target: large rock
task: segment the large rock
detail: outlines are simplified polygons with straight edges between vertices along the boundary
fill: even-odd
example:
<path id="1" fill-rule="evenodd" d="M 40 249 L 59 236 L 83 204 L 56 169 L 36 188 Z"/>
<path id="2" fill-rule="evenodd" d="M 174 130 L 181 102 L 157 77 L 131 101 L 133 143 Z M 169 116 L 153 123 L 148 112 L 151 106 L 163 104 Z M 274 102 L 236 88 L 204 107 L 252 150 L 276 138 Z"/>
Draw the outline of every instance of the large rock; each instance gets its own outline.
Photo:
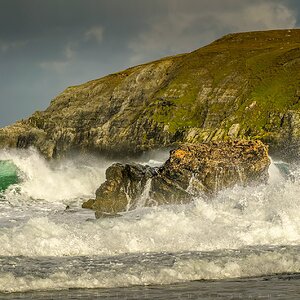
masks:
<path id="1" fill-rule="evenodd" d="M 0 147 L 16 147 L 23 148 L 34 146 L 47 157 L 58 157 L 73 151 L 92 151 L 103 154 L 116 155 L 132 154 L 151 149 L 183 143 L 199 143 L 220 140 L 249 138 L 262 140 L 270 146 L 270 151 L 277 152 L 282 155 L 299 157 L 300 137 L 299 127 L 300 101 L 299 83 L 300 79 L 300 29 L 231 34 L 193 52 L 166 58 L 138 66 L 79 85 L 68 88 L 54 99 L 45 111 L 35 113 L 29 118 L 0 131 Z"/>
<path id="2" fill-rule="evenodd" d="M 214 142 L 202 144 L 185 144 L 170 152 L 170 157 L 162 167 L 158 168 L 152 168 L 148 166 L 129 164 L 124 165 L 117 163 L 108 168 L 106 172 L 106 180 L 96 192 L 96 199 L 92 199 L 83 204 L 83 207 L 95 209 L 98 217 L 107 214 L 114 214 L 139 207 L 166 204 L 172 204 L 185 203 L 189 201 L 194 197 L 200 194 L 210 195 L 224 188 L 230 187 L 236 184 L 246 185 L 266 182 L 268 178 L 268 169 L 270 162 L 267 148 L 261 141 L 229 141 L 225 142 Z"/>
<path id="3" fill-rule="evenodd" d="M 106 170 L 106 181 L 96 190 L 96 200 L 92 199 L 83 204 L 83 208 L 93 208 L 99 212 L 110 213 L 116 213 L 118 212 L 136 208 L 138 204 L 138 200 L 142 195 L 146 188 L 147 183 L 149 179 L 156 175 L 157 169 L 137 164 L 125 164 L 115 163 Z"/>

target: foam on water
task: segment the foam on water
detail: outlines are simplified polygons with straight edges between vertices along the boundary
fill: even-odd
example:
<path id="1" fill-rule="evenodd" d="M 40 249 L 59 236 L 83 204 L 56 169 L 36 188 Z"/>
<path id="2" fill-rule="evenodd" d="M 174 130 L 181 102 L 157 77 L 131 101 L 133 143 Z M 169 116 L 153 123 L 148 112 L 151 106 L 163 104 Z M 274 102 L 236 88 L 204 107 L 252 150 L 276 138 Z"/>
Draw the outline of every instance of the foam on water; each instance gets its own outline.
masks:
<path id="1" fill-rule="evenodd" d="M 130 256 L 112 257 L 108 260 L 104 260 L 98 257 L 77 257 L 70 259 L 60 259 L 55 263 L 48 258 L 32 262 L 24 261 L 21 256 L 10 262 L 11 271 L 1 272 L 0 277 L 0 292 L 22 292 L 32 290 L 53 290 L 73 288 L 103 288 L 122 287 L 134 285 L 167 284 L 196 280 L 214 280 L 261 276 L 269 274 L 296 273 L 300 272 L 300 259 L 297 253 L 300 249 L 291 247 L 280 247 L 267 249 L 242 249 L 238 251 L 227 250 L 220 252 L 201 253 L 203 252 L 144 254 Z M 33 265 L 34 272 L 26 266 L 26 262 Z"/>
<path id="2" fill-rule="evenodd" d="M 55 256 L 70 255 L 109 255 L 138 252 L 185 251 L 206 251 L 220 249 L 230 249 L 253 245 L 265 245 L 300 244 L 300 227 L 299 200 L 300 187 L 299 183 L 287 181 L 281 184 L 245 188 L 239 187 L 222 191 L 213 199 L 195 199 L 194 203 L 188 205 L 145 208 L 126 213 L 122 217 L 110 219 L 101 219 L 90 222 L 76 222 L 70 218 L 66 218 L 68 212 L 62 211 L 42 217 L 32 217 L 28 221 L 9 228 L 1 228 L 0 233 L 0 255 Z"/>
<path id="3" fill-rule="evenodd" d="M 10 190 L 6 192 L 7 198 L 11 192 L 11 198 L 16 197 L 20 199 L 41 199 L 53 202 L 58 202 L 67 199 L 72 199 L 87 196 L 92 196 L 95 190 L 104 179 L 104 172 L 109 162 L 100 161 L 90 157 L 80 157 L 73 159 L 63 160 L 52 163 L 47 161 L 42 157 L 38 153 L 34 148 L 27 150 L 0 150 L 0 160 L 8 160 L 12 161 L 20 171 L 21 175 L 21 181 L 17 186 L 13 186 Z"/>
<path id="4" fill-rule="evenodd" d="M 44 276 L 37 276 L 35 271 L 17 274 L 9 270 L 0 272 L 0 285 L 3 291 L 20 291 L 32 289 L 52 289 L 63 288 L 127 286 L 133 284 L 144 284 L 167 283 L 190 280 L 241 277 L 284 272 L 300 272 L 299 264 L 300 226 L 300 183 L 300 167 L 294 167 L 286 177 L 273 162 L 270 168 L 270 182 L 266 185 L 243 187 L 238 186 L 222 191 L 211 200 L 199 195 L 191 204 L 147 208 L 141 207 L 117 218 L 93 220 L 86 220 L 93 218 L 93 213 L 80 209 L 82 200 L 92 196 L 104 177 L 104 171 L 109 163 L 90 158 L 62 161 L 54 163 L 47 162 L 32 150 L 0 152 L 0 160 L 12 160 L 24 176 L 22 182 L 12 186 L 2 196 L 0 218 L 0 255 L 4 260 L 22 256 L 37 258 L 52 257 L 53 262 L 64 257 L 75 258 L 70 264 L 80 261 L 77 257 L 92 257 L 92 264 L 97 264 L 97 257 L 105 258 L 117 257 L 117 262 L 122 255 L 136 255 L 137 262 L 142 253 L 151 253 L 162 254 L 167 252 L 174 253 L 174 259 L 172 265 L 165 265 L 159 260 L 144 267 L 139 264 L 117 271 L 113 264 L 110 269 L 85 269 L 79 274 L 55 268 Z M 175 253 L 196 251 L 202 255 L 196 257 L 192 254 L 183 260 Z M 287 245 L 286 251 L 262 251 L 263 247 L 274 247 L 283 250 L 282 245 Z M 77 199 L 72 210 L 65 210 L 65 205 Z M 235 249 L 237 255 L 232 255 L 225 249 Z M 246 247 L 251 247 L 258 250 L 243 252 Z M 203 258 L 203 252 L 211 253 Z"/>

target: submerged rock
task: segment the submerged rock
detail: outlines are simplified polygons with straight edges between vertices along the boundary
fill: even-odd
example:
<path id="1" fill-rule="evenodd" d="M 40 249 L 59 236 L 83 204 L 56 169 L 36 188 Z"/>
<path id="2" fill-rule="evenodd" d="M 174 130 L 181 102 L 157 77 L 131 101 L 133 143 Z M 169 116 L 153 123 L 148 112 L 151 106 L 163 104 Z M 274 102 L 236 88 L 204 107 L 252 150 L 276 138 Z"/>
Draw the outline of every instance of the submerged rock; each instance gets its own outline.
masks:
<path id="1" fill-rule="evenodd" d="M 92 199 L 84 203 L 82 207 L 96 210 L 96 216 L 100 217 L 107 214 L 112 215 L 122 211 L 131 210 L 139 207 L 166 204 L 176 204 L 189 202 L 196 196 L 200 194 L 210 195 L 222 189 L 238 184 L 244 185 L 267 182 L 268 176 L 268 168 L 270 164 L 267 147 L 261 141 L 241 141 L 214 142 L 201 144 L 185 144 L 170 152 L 170 156 L 163 166 L 156 168 L 135 164 L 121 164 L 117 163 L 108 168 L 106 172 L 106 180 L 96 192 L 96 199 Z"/>

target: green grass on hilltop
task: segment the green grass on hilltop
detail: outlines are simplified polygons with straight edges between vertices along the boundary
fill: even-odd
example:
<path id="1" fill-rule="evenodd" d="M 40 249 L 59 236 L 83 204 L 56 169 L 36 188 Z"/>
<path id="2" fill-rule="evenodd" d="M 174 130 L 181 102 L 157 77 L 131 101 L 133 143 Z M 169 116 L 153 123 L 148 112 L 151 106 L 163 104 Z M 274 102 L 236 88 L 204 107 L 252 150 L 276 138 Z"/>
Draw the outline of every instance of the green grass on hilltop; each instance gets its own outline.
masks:
<path id="1" fill-rule="evenodd" d="M 169 126 L 172 132 L 192 127 L 203 127 L 205 122 L 216 128 L 221 125 L 228 129 L 233 123 L 239 123 L 245 132 L 250 132 L 258 136 L 263 136 L 280 125 L 280 118 L 271 119 L 272 114 L 281 114 L 290 109 L 299 109 L 299 100 L 295 96 L 300 86 L 300 30 L 287 30 L 283 31 L 276 31 L 245 33 L 229 35 L 205 47 L 184 56 L 177 62 L 178 66 L 174 73 L 171 82 L 157 93 L 148 114 L 156 121 Z M 232 99 L 221 101 L 222 94 L 230 89 L 234 91 Z M 198 96 L 199 92 L 203 92 L 203 86 L 211 90 L 206 96 L 206 102 Z"/>

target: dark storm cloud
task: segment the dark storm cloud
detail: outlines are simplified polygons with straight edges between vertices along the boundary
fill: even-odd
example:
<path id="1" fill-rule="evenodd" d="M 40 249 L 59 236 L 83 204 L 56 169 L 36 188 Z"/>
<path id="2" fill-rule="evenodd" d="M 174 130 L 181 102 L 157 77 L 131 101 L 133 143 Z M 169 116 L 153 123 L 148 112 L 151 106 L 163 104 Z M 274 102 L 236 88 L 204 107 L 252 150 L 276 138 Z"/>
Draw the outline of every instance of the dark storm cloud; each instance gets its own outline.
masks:
<path id="1" fill-rule="evenodd" d="M 165 3 L 168 4 L 168 14 L 162 16 L 153 16 L 149 26 L 148 30 L 140 33 L 137 38 L 130 42 L 131 49 L 135 53 L 134 62 L 155 55 L 160 55 L 163 53 L 174 53 L 190 51 L 228 32 L 233 32 L 281 28 L 290 28 L 295 26 L 296 22 L 296 12 L 287 5 L 288 1 L 268 1 L 254 0 L 250 1 L 236 0 L 217 1 L 207 0 L 198 1 L 196 0 L 189 0 L 185 1 L 177 0 L 166 0 Z"/>
<path id="2" fill-rule="evenodd" d="M 47 0 L 1 0 L 0 22 L 0 26 L 1 37 L 9 39 L 40 38 L 42 35 L 51 38 L 63 37 L 70 38 L 82 33 L 90 27 L 100 24 L 106 24 L 108 31 L 121 37 L 138 31 L 143 24 L 142 20 L 150 15 L 159 13 L 161 5 L 154 5 L 160 1 L 120 0 Z"/>
<path id="3" fill-rule="evenodd" d="M 193 50 L 228 32 L 236 31 L 296 27 L 299 6 L 296 0 L 284 1 L 268 0 L 161 0 L 0 0 L 0 126 L 7 124 L 26 116 L 38 109 L 44 109 L 55 95 L 69 85 L 78 84 L 133 65 L 167 55 Z"/>
<path id="4" fill-rule="evenodd" d="M 0 125 L 6 124 L 29 114 L 34 110 L 44 108 L 52 97 L 68 85 L 75 84 L 112 72 L 127 66 L 126 59 L 128 55 L 127 38 L 143 29 L 143 22 L 140 17 L 142 12 L 144 17 L 155 12 L 159 7 L 136 1 L 78 1 L 74 0 L 66 1 L 55 1 L 30 0 L 24 1 L 12 0 L 2 1 L 0 3 L 0 56 L 1 71 L 0 93 L 1 113 Z"/>

